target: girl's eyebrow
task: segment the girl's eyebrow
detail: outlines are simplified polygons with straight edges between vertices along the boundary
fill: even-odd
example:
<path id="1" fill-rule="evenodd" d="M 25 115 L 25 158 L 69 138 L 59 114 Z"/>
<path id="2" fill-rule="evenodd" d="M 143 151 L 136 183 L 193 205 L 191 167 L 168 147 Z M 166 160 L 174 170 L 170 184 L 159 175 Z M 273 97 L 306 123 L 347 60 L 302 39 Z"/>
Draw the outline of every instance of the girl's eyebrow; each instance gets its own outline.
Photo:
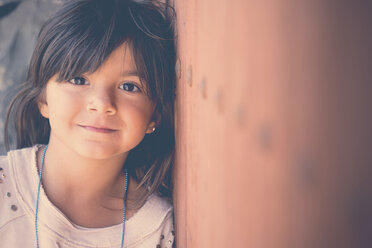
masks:
<path id="1" fill-rule="evenodd" d="M 140 73 L 136 70 L 125 70 L 127 71 L 123 71 L 121 75 L 121 76 L 126 77 L 131 76 L 135 76 L 141 79 L 145 79 L 145 75 L 142 73 Z"/>
<path id="2" fill-rule="evenodd" d="M 123 71 L 121 75 L 124 76 L 136 76 L 140 77 L 140 76 L 137 70 L 125 70 L 127 71 Z"/>

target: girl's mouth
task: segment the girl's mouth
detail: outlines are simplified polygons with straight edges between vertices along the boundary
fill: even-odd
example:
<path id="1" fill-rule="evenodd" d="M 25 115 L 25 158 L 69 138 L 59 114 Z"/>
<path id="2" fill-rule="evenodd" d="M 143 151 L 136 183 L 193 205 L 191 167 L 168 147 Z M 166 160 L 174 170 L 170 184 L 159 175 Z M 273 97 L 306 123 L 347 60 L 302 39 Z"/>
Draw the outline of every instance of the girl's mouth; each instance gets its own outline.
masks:
<path id="1" fill-rule="evenodd" d="M 91 131 L 101 133 L 112 133 L 118 131 L 113 129 L 103 127 L 99 127 L 89 126 L 77 125 L 89 131 Z"/>

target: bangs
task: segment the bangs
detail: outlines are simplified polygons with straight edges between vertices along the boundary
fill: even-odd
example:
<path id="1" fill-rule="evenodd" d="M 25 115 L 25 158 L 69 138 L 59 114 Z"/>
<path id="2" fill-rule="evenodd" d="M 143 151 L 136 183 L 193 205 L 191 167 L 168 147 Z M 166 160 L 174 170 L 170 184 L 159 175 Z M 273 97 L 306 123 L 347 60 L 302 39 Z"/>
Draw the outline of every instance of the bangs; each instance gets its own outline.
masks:
<path id="1" fill-rule="evenodd" d="M 40 32 L 39 39 L 43 41 L 40 47 L 40 62 L 39 73 L 43 82 L 47 81 L 56 74 L 59 74 L 57 81 L 67 80 L 85 73 L 91 73 L 97 70 L 111 53 L 115 49 L 128 39 L 131 35 L 133 25 L 131 22 L 129 13 L 122 13 L 128 8 L 118 8 L 114 5 L 114 1 L 101 1 L 88 1 L 72 2 L 66 5 L 63 11 L 57 12 L 52 20 L 46 24 Z M 120 5 L 126 4 L 126 1 L 121 1 Z M 121 11 L 120 16 L 117 10 Z"/>
<path id="2" fill-rule="evenodd" d="M 140 4 L 133 1 L 95 0 L 70 1 L 44 25 L 39 35 L 37 45 L 31 63 L 32 67 L 29 71 L 29 81 L 33 82 L 35 87 L 43 88 L 53 75 L 58 75 L 57 81 L 66 81 L 78 76 L 95 72 L 113 51 L 126 41 L 130 50 L 131 49 L 138 74 L 145 92 L 153 101 L 163 103 L 172 101 L 174 92 L 173 81 L 175 80 L 174 73 L 174 44 L 173 29 L 164 14 L 164 6 L 157 6 L 144 2 Z"/>

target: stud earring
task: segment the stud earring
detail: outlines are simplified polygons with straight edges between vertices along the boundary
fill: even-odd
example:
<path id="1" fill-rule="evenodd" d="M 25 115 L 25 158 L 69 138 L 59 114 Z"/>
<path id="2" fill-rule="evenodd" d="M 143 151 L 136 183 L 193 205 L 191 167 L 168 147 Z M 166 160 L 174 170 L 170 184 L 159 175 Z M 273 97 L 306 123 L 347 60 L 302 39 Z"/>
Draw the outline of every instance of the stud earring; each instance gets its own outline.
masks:
<path id="1" fill-rule="evenodd" d="M 152 130 L 153 133 L 156 129 L 156 127 L 153 127 Z"/>

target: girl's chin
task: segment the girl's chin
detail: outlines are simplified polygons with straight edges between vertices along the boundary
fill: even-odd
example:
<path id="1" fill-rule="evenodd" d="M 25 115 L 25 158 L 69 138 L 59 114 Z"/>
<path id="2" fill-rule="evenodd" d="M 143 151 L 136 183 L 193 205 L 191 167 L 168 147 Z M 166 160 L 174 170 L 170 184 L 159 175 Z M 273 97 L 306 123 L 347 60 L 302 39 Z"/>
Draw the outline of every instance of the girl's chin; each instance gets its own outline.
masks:
<path id="1" fill-rule="evenodd" d="M 119 149 L 111 146 L 99 145 L 96 144 L 92 145 L 85 145 L 74 150 L 81 156 L 84 157 L 91 159 L 100 159 L 98 160 L 108 159 L 119 156 L 125 156 L 128 152 Z"/>

